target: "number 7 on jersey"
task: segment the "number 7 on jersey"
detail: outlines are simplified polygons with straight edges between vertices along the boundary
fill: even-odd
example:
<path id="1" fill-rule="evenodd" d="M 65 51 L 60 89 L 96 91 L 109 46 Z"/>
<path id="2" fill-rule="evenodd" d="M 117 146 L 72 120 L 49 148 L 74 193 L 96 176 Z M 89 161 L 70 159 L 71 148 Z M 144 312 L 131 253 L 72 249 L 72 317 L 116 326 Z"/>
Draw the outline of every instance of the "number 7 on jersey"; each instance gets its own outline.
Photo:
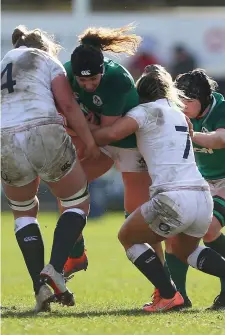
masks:
<path id="1" fill-rule="evenodd" d="M 187 137 L 186 146 L 184 151 L 183 158 L 186 159 L 187 159 L 189 155 L 191 143 L 190 138 L 189 132 L 187 135 Z M 188 132 L 188 130 L 189 129 L 185 126 L 175 126 L 176 131 L 183 132 Z"/>

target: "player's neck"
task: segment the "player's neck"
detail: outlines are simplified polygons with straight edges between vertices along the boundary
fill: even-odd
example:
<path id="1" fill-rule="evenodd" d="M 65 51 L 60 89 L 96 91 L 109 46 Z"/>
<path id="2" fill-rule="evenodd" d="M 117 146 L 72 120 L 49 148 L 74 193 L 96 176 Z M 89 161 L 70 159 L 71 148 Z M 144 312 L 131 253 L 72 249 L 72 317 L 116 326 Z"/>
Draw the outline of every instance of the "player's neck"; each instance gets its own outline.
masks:
<path id="1" fill-rule="evenodd" d="M 202 114 L 196 117 L 196 119 L 200 119 L 206 115 L 209 111 L 211 107 L 211 105 L 209 105 Z"/>

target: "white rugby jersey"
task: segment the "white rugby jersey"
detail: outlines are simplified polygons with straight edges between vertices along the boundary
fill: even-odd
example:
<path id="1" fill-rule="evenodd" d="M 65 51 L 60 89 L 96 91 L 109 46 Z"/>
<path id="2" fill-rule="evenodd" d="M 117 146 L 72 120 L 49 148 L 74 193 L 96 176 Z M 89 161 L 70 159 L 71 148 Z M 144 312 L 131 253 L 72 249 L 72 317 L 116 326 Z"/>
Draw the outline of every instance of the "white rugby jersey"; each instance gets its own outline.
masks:
<path id="1" fill-rule="evenodd" d="M 166 188 L 197 186 L 207 186 L 207 184 L 201 175 L 196 164 L 192 145 L 188 131 L 188 126 L 184 114 L 174 106 L 166 99 L 160 99 L 154 102 L 142 104 L 134 108 L 125 115 L 135 119 L 139 126 L 139 129 L 136 133 L 138 148 L 146 162 L 152 181 L 151 192 L 161 189 Z"/>
<path id="2" fill-rule="evenodd" d="M 1 90 L 2 104 L 1 127 L 3 129 L 14 128 L 26 128 L 26 126 L 34 126 L 39 124 L 52 123 L 63 123 L 62 118 L 58 113 L 55 105 L 53 95 L 51 89 L 51 81 L 57 76 L 66 73 L 61 63 L 55 58 L 43 51 L 35 48 L 20 47 L 20 48 L 13 49 L 7 53 L 1 62 L 1 73 L 2 81 Z"/>

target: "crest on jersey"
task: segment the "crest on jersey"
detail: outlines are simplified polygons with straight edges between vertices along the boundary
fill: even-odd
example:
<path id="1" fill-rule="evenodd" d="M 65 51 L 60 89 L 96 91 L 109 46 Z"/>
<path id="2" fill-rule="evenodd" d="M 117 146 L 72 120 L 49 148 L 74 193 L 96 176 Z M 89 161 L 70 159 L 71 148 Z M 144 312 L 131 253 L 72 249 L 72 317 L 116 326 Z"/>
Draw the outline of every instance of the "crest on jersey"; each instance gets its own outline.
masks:
<path id="1" fill-rule="evenodd" d="M 94 95 L 93 98 L 93 103 L 97 106 L 101 106 L 103 103 L 100 97 L 96 95 Z"/>

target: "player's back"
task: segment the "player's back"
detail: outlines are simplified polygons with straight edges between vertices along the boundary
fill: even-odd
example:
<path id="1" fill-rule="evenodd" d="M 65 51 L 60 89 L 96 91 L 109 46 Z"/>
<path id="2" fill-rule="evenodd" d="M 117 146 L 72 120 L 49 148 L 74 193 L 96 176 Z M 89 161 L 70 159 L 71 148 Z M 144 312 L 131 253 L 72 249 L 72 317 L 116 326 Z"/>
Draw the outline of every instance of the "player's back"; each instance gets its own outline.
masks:
<path id="1" fill-rule="evenodd" d="M 140 105 L 127 114 L 131 116 L 135 114 L 135 118 L 139 125 L 139 129 L 136 134 L 138 147 L 145 160 L 148 167 L 149 173 L 152 179 L 152 191 L 159 188 L 173 188 L 177 186 L 187 187 L 191 187 L 207 185 L 197 168 L 195 161 L 192 144 L 189 136 L 187 123 L 184 114 L 175 107 L 170 104 L 167 99 L 160 99 L 155 102 L 147 103 Z"/>
<path id="2" fill-rule="evenodd" d="M 55 59 L 42 50 L 24 47 L 20 47 L 12 50 L 7 53 L 1 62 L 1 68 L 2 84 L 1 88 L 2 96 L 2 122 L 1 127 L 5 129 L 38 124 L 56 120 L 57 124 L 61 118 L 58 114 L 55 105 L 53 95 L 51 89 L 51 83 L 55 76 L 64 72 L 62 65 Z"/>

